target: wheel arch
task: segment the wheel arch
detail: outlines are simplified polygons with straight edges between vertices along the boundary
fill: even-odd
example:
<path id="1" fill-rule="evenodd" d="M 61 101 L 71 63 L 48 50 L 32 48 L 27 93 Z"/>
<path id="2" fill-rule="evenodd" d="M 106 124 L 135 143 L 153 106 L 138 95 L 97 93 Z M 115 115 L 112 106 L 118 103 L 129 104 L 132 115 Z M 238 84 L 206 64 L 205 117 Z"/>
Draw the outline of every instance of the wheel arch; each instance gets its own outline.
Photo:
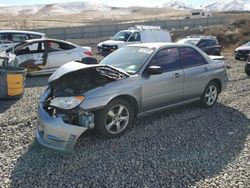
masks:
<path id="1" fill-rule="evenodd" d="M 218 85 L 219 93 L 221 93 L 222 89 L 222 83 L 220 79 L 216 78 L 215 78 L 211 80 L 210 80 L 207 85 L 212 82 L 216 83 Z"/>
<path id="2" fill-rule="evenodd" d="M 121 95 L 119 95 L 113 98 L 109 101 L 109 103 L 114 100 L 117 99 L 123 99 L 129 102 L 134 111 L 135 118 L 137 116 L 139 109 L 139 105 L 137 99 L 131 95 L 125 94 Z"/>

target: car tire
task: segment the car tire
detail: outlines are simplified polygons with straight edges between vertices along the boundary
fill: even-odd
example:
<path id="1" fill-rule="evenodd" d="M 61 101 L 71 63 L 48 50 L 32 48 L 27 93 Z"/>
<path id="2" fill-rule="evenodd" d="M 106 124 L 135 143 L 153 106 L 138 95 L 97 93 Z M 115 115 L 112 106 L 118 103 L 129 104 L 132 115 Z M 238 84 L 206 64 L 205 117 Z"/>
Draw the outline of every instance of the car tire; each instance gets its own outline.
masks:
<path id="1" fill-rule="evenodd" d="M 235 60 L 241 61 L 241 58 L 237 57 L 235 57 Z"/>
<path id="2" fill-rule="evenodd" d="M 250 76 L 250 65 L 249 67 L 247 63 L 245 66 L 245 73 Z"/>
<path id="3" fill-rule="evenodd" d="M 113 100 L 107 105 L 102 109 L 97 111 L 95 114 L 95 127 L 98 133 L 107 138 L 111 138 L 118 137 L 124 134 L 129 126 L 133 121 L 134 115 L 134 111 L 132 108 L 130 103 L 123 99 L 119 98 Z"/>
<path id="4" fill-rule="evenodd" d="M 201 102 L 202 106 L 206 108 L 210 108 L 214 106 L 217 101 L 219 93 L 219 88 L 217 83 L 212 81 L 210 82 L 209 82 L 204 91 L 201 97 Z"/>

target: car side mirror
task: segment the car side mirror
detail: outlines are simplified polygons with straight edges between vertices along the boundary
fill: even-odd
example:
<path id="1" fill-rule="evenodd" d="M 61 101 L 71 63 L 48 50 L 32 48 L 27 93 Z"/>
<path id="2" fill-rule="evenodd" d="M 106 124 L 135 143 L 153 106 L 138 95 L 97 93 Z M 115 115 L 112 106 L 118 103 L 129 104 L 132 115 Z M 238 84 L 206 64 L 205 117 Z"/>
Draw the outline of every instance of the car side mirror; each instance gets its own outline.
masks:
<path id="1" fill-rule="evenodd" d="M 150 66 L 147 68 L 147 72 L 149 75 L 153 75 L 162 74 L 163 70 L 162 72 L 162 67 L 160 66 Z"/>
<path id="2" fill-rule="evenodd" d="M 96 59 L 92 57 L 86 57 L 82 59 L 81 62 L 81 63 L 88 64 L 98 64 L 98 63 L 97 59 Z"/>

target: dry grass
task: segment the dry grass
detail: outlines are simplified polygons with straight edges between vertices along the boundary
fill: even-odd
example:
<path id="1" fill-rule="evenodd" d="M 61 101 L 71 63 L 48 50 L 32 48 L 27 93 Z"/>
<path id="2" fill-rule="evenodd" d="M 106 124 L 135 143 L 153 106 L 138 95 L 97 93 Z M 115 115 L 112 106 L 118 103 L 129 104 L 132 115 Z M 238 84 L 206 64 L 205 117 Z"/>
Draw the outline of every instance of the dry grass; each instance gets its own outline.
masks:
<path id="1" fill-rule="evenodd" d="M 122 23 L 129 22 L 136 22 L 152 20 L 171 19 L 175 19 L 179 17 L 184 17 L 187 13 L 187 11 L 176 10 L 164 8 L 143 8 L 134 7 L 130 8 L 114 8 L 109 11 L 85 11 L 79 14 L 65 15 L 46 15 L 42 14 L 28 15 L 23 16 L 21 15 L 15 16 L 11 16 L 1 15 L 0 11 L 0 29 L 16 29 L 16 23 L 25 20 L 28 29 L 46 28 L 63 27 L 69 27 L 85 25 L 98 24 L 112 24 L 116 22 Z"/>
<path id="2" fill-rule="evenodd" d="M 231 21 L 229 24 L 222 26 L 221 26 L 214 28 L 208 29 L 204 34 L 208 35 L 212 35 L 217 36 L 218 39 L 220 43 L 224 46 L 226 46 L 227 50 L 235 49 L 235 48 L 244 43 L 250 40 L 250 19 L 249 14 L 245 13 L 247 14 L 240 14 L 233 16 L 232 15 Z"/>

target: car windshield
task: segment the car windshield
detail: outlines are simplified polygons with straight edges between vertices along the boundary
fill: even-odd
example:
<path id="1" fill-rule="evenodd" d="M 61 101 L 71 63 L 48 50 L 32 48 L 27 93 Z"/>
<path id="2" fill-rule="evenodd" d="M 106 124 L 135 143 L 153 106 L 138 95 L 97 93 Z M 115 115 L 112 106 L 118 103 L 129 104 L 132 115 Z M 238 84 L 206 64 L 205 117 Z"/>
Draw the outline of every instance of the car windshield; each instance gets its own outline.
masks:
<path id="1" fill-rule="evenodd" d="M 246 43 L 245 46 L 250 46 L 250 41 Z"/>
<path id="2" fill-rule="evenodd" d="M 188 44 L 195 45 L 198 43 L 199 39 L 181 39 L 183 40 L 179 40 L 178 43 L 184 44 Z"/>
<path id="3" fill-rule="evenodd" d="M 154 51 L 154 49 L 142 47 L 127 46 L 119 49 L 109 55 L 100 62 L 100 64 L 109 65 L 110 65 L 121 70 L 126 72 L 129 74 L 134 75 L 132 74 L 137 74 L 144 64 L 152 54 Z"/>
<path id="4" fill-rule="evenodd" d="M 125 31 L 121 31 L 119 32 L 113 36 L 112 40 L 123 41 L 127 41 L 128 39 L 132 33 L 130 32 Z"/>

